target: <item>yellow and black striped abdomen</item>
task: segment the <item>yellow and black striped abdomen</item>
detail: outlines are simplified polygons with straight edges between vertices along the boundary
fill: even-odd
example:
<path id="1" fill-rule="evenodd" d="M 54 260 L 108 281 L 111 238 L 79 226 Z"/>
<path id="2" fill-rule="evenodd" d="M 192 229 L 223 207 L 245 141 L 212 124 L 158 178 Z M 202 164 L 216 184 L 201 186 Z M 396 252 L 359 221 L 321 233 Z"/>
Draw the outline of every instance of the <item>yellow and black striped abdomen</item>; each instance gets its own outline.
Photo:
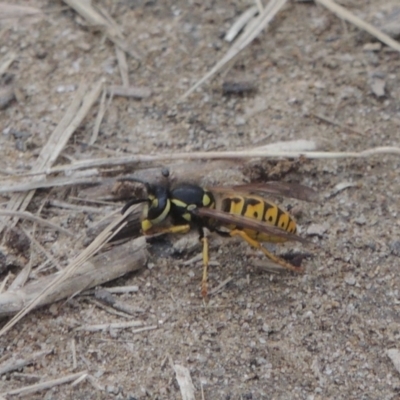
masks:
<path id="1" fill-rule="evenodd" d="M 295 222 L 288 213 L 273 203 L 265 200 L 261 197 L 254 195 L 243 196 L 233 195 L 223 198 L 221 205 L 221 211 L 242 216 L 264 222 L 271 225 L 276 226 L 290 233 L 296 233 L 296 224 Z M 287 239 L 280 237 L 261 233 L 254 230 L 246 229 L 242 229 L 233 225 L 225 226 L 225 227 L 231 230 L 238 229 L 245 231 L 247 235 L 256 240 L 263 242 L 283 242 Z"/>

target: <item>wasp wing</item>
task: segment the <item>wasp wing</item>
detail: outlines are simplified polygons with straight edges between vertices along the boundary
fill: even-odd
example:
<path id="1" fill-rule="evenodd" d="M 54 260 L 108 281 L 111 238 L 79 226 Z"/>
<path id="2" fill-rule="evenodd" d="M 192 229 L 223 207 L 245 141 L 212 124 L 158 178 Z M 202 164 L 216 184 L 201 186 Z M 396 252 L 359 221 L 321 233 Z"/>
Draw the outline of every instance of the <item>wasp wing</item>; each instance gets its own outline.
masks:
<path id="1" fill-rule="evenodd" d="M 240 192 L 249 193 L 254 193 L 281 196 L 307 201 L 314 201 L 318 200 L 318 193 L 311 188 L 300 184 L 275 181 L 268 181 L 270 182 L 258 183 L 252 183 L 232 186 L 216 187 L 209 188 L 210 190 L 222 193 L 236 193 Z"/>
<path id="2" fill-rule="evenodd" d="M 203 207 L 199 207 L 190 211 L 195 215 L 201 217 L 206 217 L 214 219 L 224 224 L 236 226 L 243 229 L 248 229 L 274 236 L 280 237 L 287 240 L 296 241 L 303 243 L 313 243 L 297 235 L 286 231 L 280 228 L 262 221 L 260 221 L 243 216 L 228 213 L 214 209 Z"/>

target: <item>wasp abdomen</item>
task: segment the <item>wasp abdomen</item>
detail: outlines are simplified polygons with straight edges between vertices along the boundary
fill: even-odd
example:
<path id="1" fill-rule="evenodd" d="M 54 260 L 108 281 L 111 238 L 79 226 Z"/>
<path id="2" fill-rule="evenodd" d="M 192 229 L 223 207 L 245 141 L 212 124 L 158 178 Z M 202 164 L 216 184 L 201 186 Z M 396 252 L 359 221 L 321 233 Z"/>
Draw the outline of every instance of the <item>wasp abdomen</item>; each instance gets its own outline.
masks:
<path id="1" fill-rule="evenodd" d="M 269 202 L 258 196 L 231 196 L 223 199 L 221 205 L 221 211 L 222 211 L 232 214 L 244 216 L 248 218 L 255 219 L 280 228 L 290 233 L 296 233 L 296 223 L 290 216 L 288 213 L 273 203 Z M 272 240 L 272 237 L 252 230 L 247 229 L 245 230 L 248 235 L 261 241 L 279 241 L 279 238 Z M 234 226 L 229 226 L 229 229 L 234 229 Z"/>

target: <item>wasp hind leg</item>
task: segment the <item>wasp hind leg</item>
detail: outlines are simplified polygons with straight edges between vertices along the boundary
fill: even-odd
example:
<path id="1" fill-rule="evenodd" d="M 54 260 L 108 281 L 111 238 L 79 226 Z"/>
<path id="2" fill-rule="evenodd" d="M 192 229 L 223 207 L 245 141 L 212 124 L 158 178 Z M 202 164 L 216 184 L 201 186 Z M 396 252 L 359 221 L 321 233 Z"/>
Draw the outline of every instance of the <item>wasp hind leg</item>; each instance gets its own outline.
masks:
<path id="1" fill-rule="evenodd" d="M 302 272 L 305 270 L 301 267 L 297 267 L 291 264 L 270 252 L 262 246 L 260 242 L 248 236 L 245 232 L 241 230 L 236 229 L 230 232 L 230 236 L 239 236 L 249 244 L 249 245 L 262 251 L 266 257 L 267 257 L 277 264 L 289 270 L 296 272 Z"/>
<path id="2" fill-rule="evenodd" d="M 199 230 L 200 236 L 199 238 L 203 245 L 203 253 L 202 251 L 203 259 L 203 271 L 201 289 L 201 293 L 204 300 L 207 299 L 208 293 L 207 283 L 208 279 L 208 275 L 209 255 L 209 246 L 208 239 L 202 227 Z"/>

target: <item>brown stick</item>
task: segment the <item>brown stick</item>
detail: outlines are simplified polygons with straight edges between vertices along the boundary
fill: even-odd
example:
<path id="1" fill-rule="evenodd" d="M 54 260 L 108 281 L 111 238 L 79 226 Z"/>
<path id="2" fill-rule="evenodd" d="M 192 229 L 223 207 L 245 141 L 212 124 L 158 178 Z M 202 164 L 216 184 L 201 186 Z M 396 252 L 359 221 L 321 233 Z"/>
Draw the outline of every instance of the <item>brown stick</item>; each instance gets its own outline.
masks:
<path id="1" fill-rule="evenodd" d="M 101 254 L 94 257 L 77 270 L 66 280 L 61 283 L 58 288 L 40 301 L 36 307 L 42 306 L 71 296 L 76 293 L 112 280 L 117 278 L 129 272 L 137 270 L 144 266 L 147 260 L 146 243 L 144 238 L 141 237 L 137 239 L 120 246 L 115 247 L 109 251 Z M 5 316 L 12 315 L 20 311 L 41 293 L 46 286 L 55 279 L 55 275 L 51 275 L 15 291 L 10 291 L 0 294 L 0 318 Z"/>
<path id="2" fill-rule="evenodd" d="M 8 391 L 1 394 L 5 396 L 10 395 L 25 395 L 44 390 L 49 389 L 55 386 L 70 382 L 75 380 L 79 378 L 83 375 L 87 374 L 87 370 L 73 374 L 69 375 L 56 379 L 38 383 L 36 384 Z"/>
<path id="3" fill-rule="evenodd" d="M 33 363 L 44 356 L 49 354 L 54 350 L 50 349 L 51 350 L 46 350 L 33 353 L 25 358 L 14 356 L 0 365 L 0 376 L 4 374 L 15 370 L 20 369 L 28 365 Z"/>

